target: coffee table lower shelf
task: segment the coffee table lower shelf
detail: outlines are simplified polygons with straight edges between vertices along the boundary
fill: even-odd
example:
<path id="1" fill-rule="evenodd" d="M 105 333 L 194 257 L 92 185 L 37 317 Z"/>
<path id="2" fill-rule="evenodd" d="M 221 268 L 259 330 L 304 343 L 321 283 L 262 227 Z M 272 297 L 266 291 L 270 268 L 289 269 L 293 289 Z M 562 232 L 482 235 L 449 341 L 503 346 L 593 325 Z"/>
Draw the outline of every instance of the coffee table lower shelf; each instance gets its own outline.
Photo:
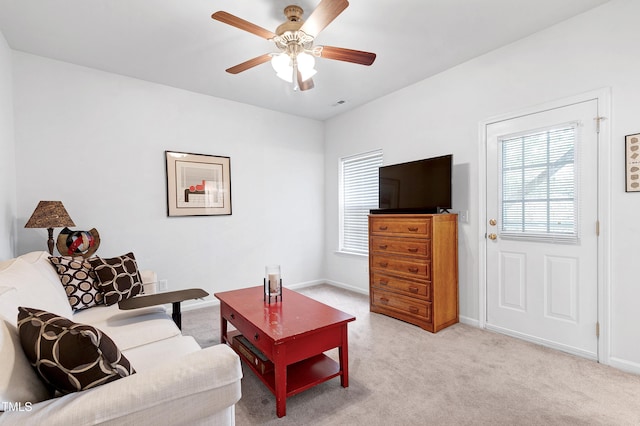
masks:
<path id="1" fill-rule="evenodd" d="M 286 397 L 290 397 L 331 379 L 340 376 L 340 364 L 325 354 L 320 354 L 287 366 L 287 380 Z M 240 352 L 234 350 L 245 365 L 249 367 L 275 396 L 275 371 L 273 370 L 262 373 Z M 233 338 L 241 334 L 236 331 L 231 331 L 228 334 L 226 343 L 233 348 L 231 344 Z"/>

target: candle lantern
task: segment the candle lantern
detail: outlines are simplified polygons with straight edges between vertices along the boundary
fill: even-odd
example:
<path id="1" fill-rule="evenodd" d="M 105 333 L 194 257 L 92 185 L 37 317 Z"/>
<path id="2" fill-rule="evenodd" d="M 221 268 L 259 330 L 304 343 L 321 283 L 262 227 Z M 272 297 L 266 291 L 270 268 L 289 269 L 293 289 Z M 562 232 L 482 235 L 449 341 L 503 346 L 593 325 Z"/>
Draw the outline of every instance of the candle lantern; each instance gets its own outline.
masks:
<path id="1" fill-rule="evenodd" d="M 271 302 L 271 298 L 274 297 L 276 302 L 277 302 L 279 296 L 281 303 L 282 301 L 282 283 L 280 265 L 269 265 L 265 267 L 264 290 L 264 301 Z"/>

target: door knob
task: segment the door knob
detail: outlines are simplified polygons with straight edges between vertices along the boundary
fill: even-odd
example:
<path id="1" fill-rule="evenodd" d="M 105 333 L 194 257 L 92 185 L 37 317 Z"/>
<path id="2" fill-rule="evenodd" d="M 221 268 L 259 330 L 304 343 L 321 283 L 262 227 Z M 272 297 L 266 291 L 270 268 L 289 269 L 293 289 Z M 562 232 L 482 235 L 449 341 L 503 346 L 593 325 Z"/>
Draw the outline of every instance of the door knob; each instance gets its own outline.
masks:
<path id="1" fill-rule="evenodd" d="M 498 222 L 494 219 L 491 219 L 490 218 L 489 223 L 491 226 L 495 226 L 497 223 Z"/>
<path id="2" fill-rule="evenodd" d="M 497 239 L 497 235 L 495 233 L 491 233 L 490 235 L 489 233 L 487 237 L 491 240 L 495 240 Z"/>

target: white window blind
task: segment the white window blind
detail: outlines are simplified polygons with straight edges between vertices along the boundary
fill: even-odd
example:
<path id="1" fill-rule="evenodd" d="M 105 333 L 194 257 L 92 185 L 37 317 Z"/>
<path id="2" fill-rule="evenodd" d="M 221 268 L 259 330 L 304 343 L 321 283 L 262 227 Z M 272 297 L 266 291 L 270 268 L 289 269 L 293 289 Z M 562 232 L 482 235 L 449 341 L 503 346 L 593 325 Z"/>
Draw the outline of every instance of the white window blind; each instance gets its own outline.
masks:
<path id="1" fill-rule="evenodd" d="M 382 164 L 382 151 L 376 151 L 340 159 L 340 192 L 340 251 L 362 254 L 368 254 L 368 215 L 370 210 L 378 208 L 378 180 L 379 168 Z"/>
<path id="2" fill-rule="evenodd" d="M 577 125 L 572 123 L 527 133 L 501 138 L 499 147 L 501 159 L 500 176 L 500 211 L 501 215 L 500 226 L 501 236 L 509 238 L 546 239 L 573 241 L 578 239 L 577 160 L 576 152 L 577 140 Z"/>

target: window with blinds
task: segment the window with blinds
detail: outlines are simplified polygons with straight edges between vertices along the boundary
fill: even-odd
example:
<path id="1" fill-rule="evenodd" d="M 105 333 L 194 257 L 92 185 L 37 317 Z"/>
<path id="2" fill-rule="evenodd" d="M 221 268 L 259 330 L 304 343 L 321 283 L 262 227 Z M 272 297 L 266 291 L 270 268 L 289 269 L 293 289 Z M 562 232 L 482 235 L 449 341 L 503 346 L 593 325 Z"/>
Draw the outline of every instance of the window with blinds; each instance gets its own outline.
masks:
<path id="1" fill-rule="evenodd" d="M 562 240 L 568 242 L 577 241 L 578 236 L 577 163 L 576 149 L 577 143 L 577 124 L 572 123 L 517 135 L 506 136 L 499 140 L 500 163 L 500 231 L 502 238 L 516 238 Z"/>
<path id="2" fill-rule="evenodd" d="M 354 156 L 342 158 L 340 162 L 340 251 L 361 254 L 368 254 L 368 215 L 370 210 L 378 208 L 378 178 L 379 168 L 382 164 L 382 151 L 376 151 Z"/>

